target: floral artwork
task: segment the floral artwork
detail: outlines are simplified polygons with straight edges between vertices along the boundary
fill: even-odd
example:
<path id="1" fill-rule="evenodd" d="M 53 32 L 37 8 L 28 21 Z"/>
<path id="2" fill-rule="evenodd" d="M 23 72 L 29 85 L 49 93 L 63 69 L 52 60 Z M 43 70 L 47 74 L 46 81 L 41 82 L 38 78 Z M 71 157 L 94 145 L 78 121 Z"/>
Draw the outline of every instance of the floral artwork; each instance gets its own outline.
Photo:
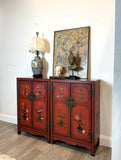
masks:
<path id="1" fill-rule="evenodd" d="M 65 88 L 60 88 L 58 89 L 59 91 L 58 95 L 57 93 L 57 98 L 58 98 L 62 99 L 66 97 L 63 95 L 64 89 Z"/>
<path id="2" fill-rule="evenodd" d="M 24 120 L 28 120 L 27 113 L 28 113 L 28 109 L 26 109 L 26 105 L 23 101 L 23 106 L 22 110 L 23 114 L 23 118 Z"/>
<path id="3" fill-rule="evenodd" d="M 58 112 L 58 116 L 57 120 L 58 124 L 62 127 L 66 127 L 66 123 L 65 125 L 64 120 L 65 119 L 66 113 L 61 113 L 59 109 Z"/>
<path id="4" fill-rule="evenodd" d="M 33 91 L 37 98 L 43 98 L 44 97 L 46 93 L 45 86 L 42 84 L 34 83 L 34 87 Z"/>
<path id="5" fill-rule="evenodd" d="M 54 51 L 53 68 L 53 74 L 55 77 L 55 70 L 56 66 L 62 66 L 66 71 L 65 76 L 69 76 L 70 74 L 68 68 L 69 66 L 68 57 L 71 51 L 72 51 L 76 59 L 76 57 L 79 57 L 81 59 L 80 66 L 81 69 L 77 71 L 74 71 L 74 74 L 82 78 L 88 78 L 88 61 L 89 43 L 89 35 L 90 27 L 85 27 L 81 28 L 71 29 L 66 30 L 56 31 L 54 33 Z"/>
<path id="6" fill-rule="evenodd" d="M 39 117 L 35 120 L 38 122 L 40 122 L 44 119 L 44 115 L 42 114 L 43 110 L 42 107 L 43 109 L 42 105 L 41 107 L 37 108 L 36 109 L 38 116 Z"/>
<path id="7" fill-rule="evenodd" d="M 84 134 L 85 134 L 85 129 L 84 131 L 82 126 L 84 125 L 84 119 L 83 121 L 81 113 L 77 115 L 75 115 L 75 120 L 78 125 L 77 128 L 78 132 L 80 132 Z"/>
<path id="8" fill-rule="evenodd" d="M 78 100 L 81 102 L 83 100 L 82 93 L 84 91 L 80 90 L 77 90 L 77 91 L 79 94 Z"/>
<path id="9" fill-rule="evenodd" d="M 22 84 L 20 85 L 19 86 L 20 91 L 22 95 L 22 96 L 27 97 L 31 91 L 30 86 L 30 84 Z"/>

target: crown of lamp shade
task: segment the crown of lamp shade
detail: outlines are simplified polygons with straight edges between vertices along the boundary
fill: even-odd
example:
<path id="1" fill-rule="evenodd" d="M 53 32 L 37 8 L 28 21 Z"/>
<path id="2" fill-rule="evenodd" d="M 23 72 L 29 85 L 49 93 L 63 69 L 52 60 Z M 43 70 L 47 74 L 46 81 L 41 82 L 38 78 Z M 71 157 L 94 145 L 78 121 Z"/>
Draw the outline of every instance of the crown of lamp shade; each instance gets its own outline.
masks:
<path id="1" fill-rule="evenodd" d="M 45 44 L 43 39 L 39 37 L 38 38 L 39 32 L 36 32 L 37 37 L 34 37 L 30 40 L 29 45 L 29 52 L 36 53 L 34 54 L 39 53 L 45 53 Z"/>

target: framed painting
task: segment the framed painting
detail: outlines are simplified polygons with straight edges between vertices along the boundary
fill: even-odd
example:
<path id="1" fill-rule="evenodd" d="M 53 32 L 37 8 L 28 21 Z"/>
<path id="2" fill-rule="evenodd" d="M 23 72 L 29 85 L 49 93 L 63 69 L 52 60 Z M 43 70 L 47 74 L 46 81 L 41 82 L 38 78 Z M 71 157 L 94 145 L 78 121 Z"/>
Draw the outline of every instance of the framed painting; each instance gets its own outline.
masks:
<path id="1" fill-rule="evenodd" d="M 72 72 L 69 68 L 69 62 L 68 58 L 70 54 L 70 53 L 74 53 L 73 54 L 76 59 L 77 56 L 80 60 L 80 69 L 76 70 L 74 70 L 74 75 L 75 75 L 83 79 L 87 79 L 88 77 L 88 67 L 89 43 L 90 31 L 90 27 L 80 27 L 82 28 L 77 28 L 64 30 L 56 31 L 54 33 L 54 49 L 53 66 L 53 76 L 56 76 L 56 72 L 55 70 L 56 66 L 60 66 L 64 68 L 65 74 L 66 77 L 70 76 Z"/>

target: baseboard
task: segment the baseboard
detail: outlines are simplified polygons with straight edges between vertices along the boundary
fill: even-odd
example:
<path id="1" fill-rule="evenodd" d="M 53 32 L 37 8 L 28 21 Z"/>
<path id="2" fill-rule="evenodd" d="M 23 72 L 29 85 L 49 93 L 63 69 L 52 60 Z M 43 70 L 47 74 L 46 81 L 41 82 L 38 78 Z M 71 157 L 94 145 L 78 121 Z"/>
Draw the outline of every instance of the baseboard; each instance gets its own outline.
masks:
<path id="1" fill-rule="evenodd" d="M 7 122 L 8 122 L 12 123 L 17 124 L 17 117 L 15 116 L 13 116 L 5 114 L 0 113 L 0 120 Z"/>
<path id="2" fill-rule="evenodd" d="M 101 135 L 100 136 L 100 145 L 105 146 L 112 148 L 112 137 Z"/>

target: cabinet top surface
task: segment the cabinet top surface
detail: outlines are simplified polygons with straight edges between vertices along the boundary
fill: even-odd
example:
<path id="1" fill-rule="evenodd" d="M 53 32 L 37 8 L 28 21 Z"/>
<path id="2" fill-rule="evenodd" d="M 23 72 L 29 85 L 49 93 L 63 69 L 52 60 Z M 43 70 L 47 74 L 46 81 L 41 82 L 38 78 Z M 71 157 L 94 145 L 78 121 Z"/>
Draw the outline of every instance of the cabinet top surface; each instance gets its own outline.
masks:
<path id="1" fill-rule="evenodd" d="M 24 80 L 37 81 L 47 81 L 51 80 L 53 82 L 57 82 L 55 81 L 62 82 L 94 82 L 99 81 L 101 80 L 97 80 L 83 79 L 74 80 L 66 79 L 62 80 L 64 79 L 52 79 L 38 78 L 39 79 L 35 78 L 29 78 L 21 77 L 17 77 L 17 80 Z"/>

